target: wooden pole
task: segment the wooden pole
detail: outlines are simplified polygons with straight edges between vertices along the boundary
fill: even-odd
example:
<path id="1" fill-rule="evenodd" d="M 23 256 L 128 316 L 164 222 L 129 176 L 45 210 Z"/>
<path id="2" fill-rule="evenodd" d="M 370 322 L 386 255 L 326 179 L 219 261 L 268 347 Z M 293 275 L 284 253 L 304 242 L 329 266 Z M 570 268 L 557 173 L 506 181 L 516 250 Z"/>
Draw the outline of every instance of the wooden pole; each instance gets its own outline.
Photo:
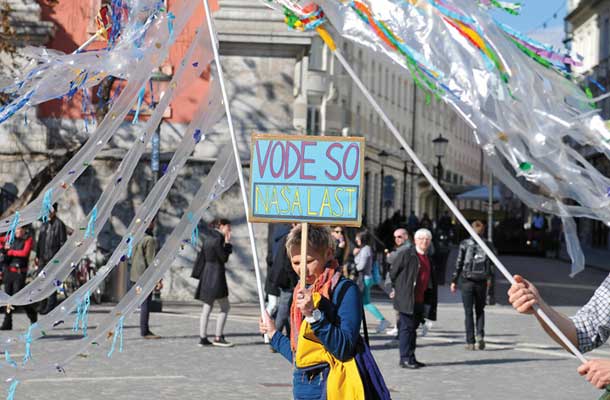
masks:
<path id="1" fill-rule="evenodd" d="M 308 223 L 306 222 L 301 225 L 302 230 L 301 231 L 301 244 L 300 267 L 300 284 L 302 288 L 305 288 L 306 283 L 307 269 L 307 254 L 308 232 Z"/>

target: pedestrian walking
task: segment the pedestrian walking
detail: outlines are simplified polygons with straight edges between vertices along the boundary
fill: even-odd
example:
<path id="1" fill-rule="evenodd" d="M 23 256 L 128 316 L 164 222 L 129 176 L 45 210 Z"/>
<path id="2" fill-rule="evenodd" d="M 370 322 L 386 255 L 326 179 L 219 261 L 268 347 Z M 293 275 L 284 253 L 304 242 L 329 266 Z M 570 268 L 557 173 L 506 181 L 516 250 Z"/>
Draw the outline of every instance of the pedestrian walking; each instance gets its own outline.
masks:
<path id="1" fill-rule="evenodd" d="M 402 252 L 392 264 L 390 272 L 392 282 L 395 290 L 394 299 L 394 307 L 400 312 L 399 329 L 400 355 L 399 367 L 413 369 L 424 368 L 425 364 L 418 361 L 415 357 L 417 328 L 424 318 L 436 321 L 437 295 L 437 287 L 435 281 L 434 266 L 428 253 L 432 238 L 431 232 L 426 229 L 420 229 L 415 234 L 415 248 L 411 250 Z"/>
<path id="2" fill-rule="evenodd" d="M 265 291 L 267 299 L 266 311 L 275 318 L 278 308 L 278 304 L 280 296 L 280 291 L 279 287 L 271 282 L 273 265 L 273 262 L 279 251 L 282 251 L 282 243 L 289 232 L 291 228 L 291 224 L 269 224 L 268 231 L 267 254 L 266 260 L 267 264 L 267 274 L 265 282 Z"/>
<path id="3" fill-rule="evenodd" d="M 271 270 L 269 273 L 269 283 L 271 287 L 277 288 L 279 294 L 277 312 L 275 318 L 276 329 L 281 332 L 285 330 L 287 335 L 290 336 L 290 310 L 293 300 L 293 293 L 299 279 L 298 275 L 294 271 L 286 249 L 286 243 L 289 231 L 281 238 L 277 252 L 272 264 Z"/>
<path id="4" fill-rule="evenodd" d="M 209 229 L 203 230 L 203 244 L 202 249 L 197 258 L 195 268 L 200 269 L 199 280 L 195 298 L 204 302 L 200 322 L 200 346 L 212 345 L 220 347 L 233 347 L 232 343 L 226 341 L 223 333 L 230 306 L 228 298 L 228 288 L 226 278 L 225 264 L 232 252 L 232 246 L 230 242 L 231 234 L 231 224 L 229 220 L 222 218 L 213 221 Z M 207 337 L 207 325 L 215 301 L 220 305 L 220 312 L 216 322 L 215 338 L 211 343 Z"/>
<path id="5" fill-rule="evenodd" d="M 306 287 L 296 286 L 294 293 L 294 300 L 291 310 L 291 334 L 289 338 L 276 329 L 275 322 L 266 314 L 259 322 L 260 332 L 271 336 L 271 346 L 280 353 L 294 366 L 293 377 L 293 398 L 298 400 L 313 399 L 347 399 L 354 400 L 377 399 L 389 399 L 389 393 L 370 351 L 359 334 L 363 313 L 362 304 L 357 286 L 351 281 L 343 277 L 334 255 L 334 242 L 329 228 L 315 225 L 309 227 L 307 243 Z M 286 249 L 295 273 L 299 272 L 301 261 L 301 225 L 292 229 L 287 239 Z"/>
<path id="6" fill-rule="evenodd" d="M 153 219 L 150 223 L 145 232 L 143 239 L 134 246 L 131 260 L 130 277 L 131 285 L 134 286 L 140 277 L 153 263 L 156 253 L 158 244 L 154 234 L 155 219 Z M 160 337 L 149 330 L 149 319 L 153 293 L 152 290 L 141 304 L 140 309 L 140 335 L 146 339 L 157 339 Z M 160 290 L 162 287 L 162 280 L 156 284 L 155 290 Z"/>
<path id="7" fill-rule="evenodd" d="M 390 266 L 399 259 L 399 255 L 404 251 L 412 250 L 413 244 L 409 238 L 409 234 L 407 230 L 403 228 L 399 228 L 394 231 L 394 236 L 395 246 L 392 252 L 386 249 L 386 261 Z M 396 323 L 394 328 L 387 331 L 387 335 L 394 336 L 398 340 L 398 330 L 400 318 L 400 314 L 398 310 L 395 309 L 395 317 Z M 395 295 L 394 287 L 391 287 L 389 295 L 392 300 Z M 390 274 L 388 274 L 389 283 L 391 284 Z"/>
<path id="8" fill-rule="evenodd" d="M 0 236 L 0 246 L 3 247 L 6 258 L 3 281 L 5 293 L 10 296 L 18 292 L 25 287 L 30 253 L 32 249 L 33 241 L 31 234 L 23 227 L 15 228 L 13 243 L 11 245 L 5 235 Z M 4 320 L 0 328 L 0 330 L 12 330 L 12 317 L 13 313 L 10 306 L 3 307 L 5 315 Z M 37 313 L 33 304 L 23 306 L 31 323 L 37 322 Z"/>
<path id="9" fill-rule="evenodd" d="M 491 261 L 482 248 L 471 238 L 463 240 L 460 244 L 451 286 L 451 292 L 456 294 L 459 282 L 465 315 L 466 350 L 475 350 L 475 342 L 479 350 L 485 350 L 485 311 L 487 289 L 491 284 L 493 271 Z M 479 220 L 472 222 L 472 227 L 479 236 L 484 233 L 485 225 Z M 475 321 L 473 317 L 473 306 L 475 311 L 476 321 L 476 343 L 475 340 Z M 493 244 L 485 240 L 489 248 L 493 250 Z"/>
<path id="10" fill-rule="evenodd" d="M 356 268 L 359 273 L 359 279 L 362 290 L 362 299 L 365 310 L 369 311 L 379 322 L 377 329 L 378 333 L 384 332 L 389 326 L 389 323 L 375 305 L 371 301 L 371 289 L 375 283 L 373 277 L 373 252 L 370 243 L 370 235 L 365 231 L 361 231 L 356 236 L 356 244 L 357 246 L 354 250 Z"/>
<path id="11" fill-rule="evenodd" d="M 42 223 L 36 244 L 35 270 L 39 271 L 49 264 L 55 255 L 67 240 L 67 232 L 65 224 L 57 217 L 57 212 L 58 204 L 54 203 L 49 213 L 47 221 Z M 39 308 L 41 314 L 46 314 L 52 310 L 57 304 L 57 293 L 55 290 L 47 299 L 42 301 Z"/>

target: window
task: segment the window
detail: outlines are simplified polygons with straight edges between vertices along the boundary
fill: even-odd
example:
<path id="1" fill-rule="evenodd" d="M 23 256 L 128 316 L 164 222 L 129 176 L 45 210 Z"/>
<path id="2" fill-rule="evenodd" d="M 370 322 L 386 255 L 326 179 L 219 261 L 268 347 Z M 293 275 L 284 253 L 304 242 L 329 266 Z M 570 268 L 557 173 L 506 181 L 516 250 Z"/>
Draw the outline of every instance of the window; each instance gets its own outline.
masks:
<path id="1" fill-rule="evenodd" d="M 375 70 L 376 72 L 375 65 L 375 61 L 372 61 L 371 66 L 371 71 L 370 76 L 371 80 L 370 84 L 371 90 L 375 93 L 377 90 L 375 84 Z"/>
<path id="2" fill-rule="evenodd" d="M 306 129 L 307 131 L 307 135 L 320 135 L 320 109 L 319 105 L 308 105 L 307 112 L 307 125 Z"/>
<path id="3" fill-rule="evenodd" d="M 381 96 L 382 94 L 382 66 L 380 63 L 378 66 L 378 95 Z"/>
<path id="4" fill-rule="evenodd" d="M 384 96 L 386 100 L 388 99 L 389 91 L 389 73 L 387 69 L 386 70 L 384 76 L 385 77 L 384 82 L 385 80 L 385 85 Z"/>
<path id="5" fill-rule="evenodd" d="M 357 104 L 356 110 L 355 121 L 354 126 L 355 134 L 360 135 L 362 135 L 361 128 L 361 105 L 359 104 Z"/>
<path id="6" fill-rule="evenodd" d="M 395 96 L 396 92 L 396 78 L 394 74 L 392 74 L 391 79 L 391 103 L 394 104 L 395 104 L 396 100 Z"/>
<path id="7" fill-rule="evenodd" d="M 342 110 L 342 123 L 341 128 L 349 127 L 350 122 L 349 121 L 350 114 L 347 103 L 347 100 L 343 99 L 341 102 Z"/>

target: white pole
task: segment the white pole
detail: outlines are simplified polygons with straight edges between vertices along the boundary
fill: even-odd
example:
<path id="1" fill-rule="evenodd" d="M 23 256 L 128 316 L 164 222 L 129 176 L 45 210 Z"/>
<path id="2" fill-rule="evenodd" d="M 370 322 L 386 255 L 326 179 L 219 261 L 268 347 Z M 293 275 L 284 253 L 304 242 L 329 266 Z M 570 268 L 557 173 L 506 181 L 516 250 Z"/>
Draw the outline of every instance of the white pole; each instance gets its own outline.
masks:
<path id="1" fill-rule="evenodd" d="M 100 34 L 100 31 L 98 31 L 93 35 L 77 49 L 72 53 L 74 54 L 78 53 L 86 48 L 93 42 L 97 39 Z"/>
<path id="2" fill-rule="evenodd" d="M 513 277 L 501 262 L 474 230 L 456 206 L 450 199 L 415 153 L 394 126 L 383 110 L 379 105 L 359 78 L 341 54 L 337 48 L 334 52 L 334 54 L 352 78 L 395 137 L 441 198 L 457 218 L 471 236 L 484 251 L 494 264 L 502 273 L 511 284 L 517 283 Z M 553 331 L 577 358 L 584 363 L 588 361 L 582 354 L 557 326 L 554 323 L 537 305 L 534 308 L 537 314 Z"/>
<path id="3" fill-rule="evenodd" d="M 225 86 L 222 68 L 220 62 L 219 53 L 215 39 L 216 35 L 208 2 L 208 0 L 203 0 L 203 3 L 214 54 L 215 62 L 217 69 L 218 77 L 225 107 L 229 130 L 231 138 L 240 187 L 243 200 L 251 248 L 255 270 L 255 274 L 257 286 L 261 316 L 264 317 L 265 311 L 264 299 L 260 268 L 252 223 L 248 220 L 249 210 L 247 193 L 243 175 L 243 170 L 232 120 L 230 108 Z M 269 339 L 265 335 L 265 342 Z"/>

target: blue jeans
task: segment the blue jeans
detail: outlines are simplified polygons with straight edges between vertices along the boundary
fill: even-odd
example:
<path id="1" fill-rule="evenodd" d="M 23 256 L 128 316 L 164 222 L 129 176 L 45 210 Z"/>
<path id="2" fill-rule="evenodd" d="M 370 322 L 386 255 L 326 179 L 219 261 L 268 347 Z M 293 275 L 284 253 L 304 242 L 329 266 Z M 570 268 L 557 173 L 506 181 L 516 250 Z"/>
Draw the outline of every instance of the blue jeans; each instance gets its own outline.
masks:
<path id="1" fill-rule="evenodd" d="M 400 313 L 399 326 L 399 334 L 400 362 L 412 364 L 416 362 L 415 352 L 416 346 L 416 338 L 417 336 L 416 331 L 421 321 L 423 312 L 423 304 L 415 304 L 413 314 Z"/>

